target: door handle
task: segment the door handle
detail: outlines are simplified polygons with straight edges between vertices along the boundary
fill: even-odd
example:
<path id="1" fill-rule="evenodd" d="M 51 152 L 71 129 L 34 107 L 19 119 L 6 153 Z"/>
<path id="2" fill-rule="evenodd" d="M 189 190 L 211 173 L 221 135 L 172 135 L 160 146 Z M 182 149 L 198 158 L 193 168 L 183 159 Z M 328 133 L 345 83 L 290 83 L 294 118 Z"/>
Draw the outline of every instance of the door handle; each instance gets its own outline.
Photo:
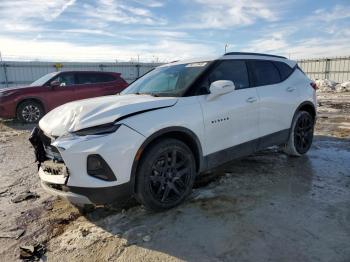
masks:
<path id="1" fill-rule="evenodd" d="M 257 101 L 257 98 L 255 97 L 249 97 L 246 101 L 250 103 L 253 103 Z"/>
<path id="2" fill-rule="evenodd" d="M 297 89 L 294 87 L 288 87 L 286 90 L 286 91 L 291 92 L 295 91 Z"/>

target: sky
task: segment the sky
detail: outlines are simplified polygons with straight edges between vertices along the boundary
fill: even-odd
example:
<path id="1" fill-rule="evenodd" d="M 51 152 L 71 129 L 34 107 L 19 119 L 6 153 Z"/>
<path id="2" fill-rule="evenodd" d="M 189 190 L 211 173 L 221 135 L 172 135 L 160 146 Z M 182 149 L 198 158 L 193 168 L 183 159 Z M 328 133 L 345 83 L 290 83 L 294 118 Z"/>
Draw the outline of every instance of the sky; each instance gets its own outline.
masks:
<path id="1" fill-rule="evenodd" d="M 218 56 L 223 54 L 227 43 L 227 51 L 241 51 L 267 53 L 287 56 L 293 59 L 350 55 L 350 0 L 283 0 L 176 0 L 94 0 L 0 0 L 0 50 L 3 60 L 92 61 L 126 61 L 163 62 L 203 56 Z"/>

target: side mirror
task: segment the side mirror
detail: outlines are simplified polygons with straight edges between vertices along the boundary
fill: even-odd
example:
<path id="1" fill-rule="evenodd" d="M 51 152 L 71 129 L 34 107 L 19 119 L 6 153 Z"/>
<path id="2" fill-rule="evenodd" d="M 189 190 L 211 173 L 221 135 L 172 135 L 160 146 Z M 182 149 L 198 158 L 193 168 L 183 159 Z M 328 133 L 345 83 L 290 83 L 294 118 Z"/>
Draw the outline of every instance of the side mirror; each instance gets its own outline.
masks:
<path id="1" fill-rule="evenodd" d="M 50 87 L 52 88 L 56 88 L 60 86 L 60 82 L 56 80 L 55 80 L 51 82 L 50 83 Z"/>
<path id="2" fill-rule="evenodd" d="M 233 82 L 228 80 L 219 80 L 212 83 L 211 84 L 209 90 L 210 88 L 210 93 L 208 96 L 208 100 L 212 100 L 217 97 L 231 92 L 235 90 L 235 86 Z"/>

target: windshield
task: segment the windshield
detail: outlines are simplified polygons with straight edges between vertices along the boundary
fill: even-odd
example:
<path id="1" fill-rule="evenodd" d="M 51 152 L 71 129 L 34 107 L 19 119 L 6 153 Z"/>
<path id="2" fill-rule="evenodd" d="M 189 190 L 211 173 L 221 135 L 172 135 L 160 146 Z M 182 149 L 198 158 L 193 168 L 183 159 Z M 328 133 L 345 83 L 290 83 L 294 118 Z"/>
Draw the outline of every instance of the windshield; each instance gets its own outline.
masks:
<path id="1" fill-rule="evenodd" d="M 204 70 L 208 66 L 209 62 L 197 62 L 195 63 L 183 64 L 158 67 L 153 70 L 131 84 L 128 88 L 124 90 L 121 94 L 148 94 L 156 96 L 172 96 L 177 97 L 183 95 L 189 86 Z"/>
<path id="2" fill-rule="evenodd" d="M 31 84 L 29 85 L 32 86 L 41 86 L 43 85 L 53 77 L 59 73 L 60 72 L 53 72 L 48 74 L 47 74 L 35 81 Z"/>

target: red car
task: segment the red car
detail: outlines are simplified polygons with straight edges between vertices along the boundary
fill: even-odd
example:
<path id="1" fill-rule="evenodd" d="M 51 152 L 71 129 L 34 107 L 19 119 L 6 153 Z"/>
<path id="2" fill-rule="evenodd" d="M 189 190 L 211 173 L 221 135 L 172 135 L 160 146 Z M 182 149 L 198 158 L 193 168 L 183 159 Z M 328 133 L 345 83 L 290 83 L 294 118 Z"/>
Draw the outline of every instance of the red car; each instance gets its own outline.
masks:
<path id="1" fill-rule="evenodd" d="M 117 94 L 128 86 L 127 82 L 122 78 L 119 73 L 107 72 L 68 71 L 63 72 L 55 72 L 47 74 L 26 87 L 20 87 L 0 89 L 0 118 L 17 118 L 23 122 L 30 123 L 38 122 L 43 115 L 58 106 L 71 101 L 100 96 Z"/>

